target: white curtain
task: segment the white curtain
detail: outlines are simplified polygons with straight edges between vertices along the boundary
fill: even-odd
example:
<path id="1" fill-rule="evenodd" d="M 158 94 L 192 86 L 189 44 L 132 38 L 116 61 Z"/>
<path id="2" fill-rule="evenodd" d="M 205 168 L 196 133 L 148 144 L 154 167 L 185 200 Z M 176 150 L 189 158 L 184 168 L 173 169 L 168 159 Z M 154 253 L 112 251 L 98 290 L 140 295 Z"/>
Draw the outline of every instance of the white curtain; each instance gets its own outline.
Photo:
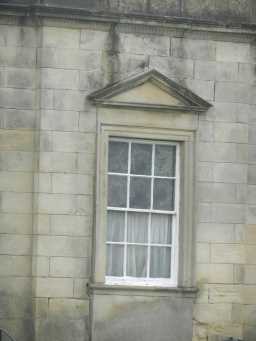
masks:
<path id="1" fill-rule="evenodd" d="M 149 262 L 149 275 L 153 278 L 166 278 L 170 277 L 171 259 L 172 216 L 164 214 L 151 214 L 150 239 L 150 258 L 148 263 L 149 251 L 149 245 L 127 245 L 126 264 L 126 275 L 133 277 L 147 277 L 147 268 Z M 127 212 L 127 242 L 131 243 L 148 244 L 149 220 L 149 213 Z M 123 264 L 124 260 L 124 245 L 108 245 L 107 264 L 107 274 L 111 276 L 124 276 Z M 112 242 L 119 241 L 124 241 L 124 226 L 125 222 L 124 217 L 125 213 L 120 212 L 108 211 L 108 241 Z M 156 246 L 153 244 L 164 244 Z"/>

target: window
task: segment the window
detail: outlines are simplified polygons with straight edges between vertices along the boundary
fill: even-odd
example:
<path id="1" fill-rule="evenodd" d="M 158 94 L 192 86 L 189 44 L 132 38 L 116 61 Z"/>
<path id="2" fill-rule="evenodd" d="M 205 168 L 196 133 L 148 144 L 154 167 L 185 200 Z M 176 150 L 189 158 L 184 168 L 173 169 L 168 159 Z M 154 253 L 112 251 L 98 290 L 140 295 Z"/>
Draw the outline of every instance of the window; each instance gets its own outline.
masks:
<path id="1" fill-rule="evenodd" d="M 106 232 L 106 284 L 126 284 L 172 286 L 177 285 L 178 241 L 179 201 L 179 143 L 162 141 L 154 141 L 138 139 L 114 138 L 109 138 L 108 153 L 107 227 Z"/>

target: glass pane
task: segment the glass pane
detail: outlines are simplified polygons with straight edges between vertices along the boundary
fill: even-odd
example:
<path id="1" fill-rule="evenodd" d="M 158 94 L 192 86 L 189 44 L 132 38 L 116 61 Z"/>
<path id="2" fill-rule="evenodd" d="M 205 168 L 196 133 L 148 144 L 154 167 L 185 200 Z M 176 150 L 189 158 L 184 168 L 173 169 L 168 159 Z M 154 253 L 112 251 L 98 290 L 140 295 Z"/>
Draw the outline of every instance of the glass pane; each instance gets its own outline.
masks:
<path id="1" fill-rule="evenodd" d="M 151 175 L 152 161 L 152 145 L 150 144 L 134 143 L 132 143 L 131 148 L 131 174 L 146 175 Z"/>
<path id="2" fill-rule="evenodd" d="M 166 244 L 171 244 L 172 240 L 172 216 L 164 214 L 152 214 L 151 219 L 151 243 Z"/>
<path id="3" fill-rule="evenodd" d="M 171 250 L 171 248 L 163 247 L 151 247 L 150 262 L 150 277 L 155 278 L 170 278 Z"/>
<path id="4" fill-rule="evenodd" d="M 147 247 L 141 246 L 128 245 L 127 250 L 127 276 L 138 277 L 146 277 L 147 261 Z"/>
<path id="5" fill-rule="evenodd" d="M 175 176 L 175 172 L 176 154 L 176 146 L 160 145 L 156 145 L 155 150 L 155 156 L 154 175 L 157 176 L 164 176 L 171 177 Z"/>
<path id="6" fill-rule="evenodd" d="M 175 180 L 163 179 L 154 179 L 154 187 L 153 204 L 153 208 L 157 210 L 166 210 L 170 211 L 174 210 L 174 198 L 175 184 Z"/>
<path id="7" fill-rule="evenodd" d="M 150 207 L 151 187 L 151 179 L 149 178 L 143 178 L 131 177 L 130 182 L 130 207 L 132 208 L 145 209 L 149 209 Z"/>
<path id="8" fill-rule="evenodd" d="M 126 207 L 127 199 L 127 177 L 123 176 L 109 175 L 108 180 L 108 206 L 115 207 Z"/>
<path id="9" fill-rule="evenodd" d="M 109 172 L 122 173 L 127 173 L 128 169 L 128 143 L 126 142 L 110 141 L 109 144 L 109 149 L 108 166 L 108 170 Z"/>
<path id="10" fill-rule="evenodd" d="M 124 246 L 122 245 L 107 245 L 107 268 L 106 272 L 107 276 L 123 276 L 123 268 Z"/>
<path id="11" fill-rule="evenodd" d="M 107 241 L 117 242 L 121 242 L 124 241 L 124 235 L 125 217 L 125 213 L 123 212 L 112 211 L 108 211 L 107 218 Z"/>
<path id="12" fill-rule="evenodd" d="M 127 231 L 128 235 L 127 238 L 128 242 L 139 243 L 146 243 L 148 239 L 148 219 L 149 215 L 144 213 L 137 213 L 130 212 L 128 215 Z"/>

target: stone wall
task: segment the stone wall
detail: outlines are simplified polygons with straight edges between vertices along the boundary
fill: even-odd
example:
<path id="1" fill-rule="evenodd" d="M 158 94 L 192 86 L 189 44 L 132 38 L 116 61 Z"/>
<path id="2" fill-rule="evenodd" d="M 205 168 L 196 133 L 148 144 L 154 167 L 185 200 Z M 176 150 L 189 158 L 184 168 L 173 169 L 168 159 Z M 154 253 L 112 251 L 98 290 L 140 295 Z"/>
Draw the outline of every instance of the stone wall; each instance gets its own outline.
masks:
<path id="1" fill-rule="evenodd" d="M 0 32 L 0 117 L 1 131 L 0 144 L 1 190 L 0 233 L 0 327 L 4 327 L 20 341 L 82 341 L 89 339 L 90 321 L 90 308 L 86 285 L 91 274 L 92 232 L 94 213 L 94 198 L 96 135 L 96 108 L 86 100 L 86 95 L 110 82 L 149 68 L 154 68 L 190 89 L 214 105 L 207 113 L 200 116 L 197 138 L 196 223 L 195 249 L 196 253 L 196 280 L 199 292 L 194 310 L 194 341 L 216 341 L 220 335 L 243 337 L 245 341 L 254 341 L 256 332 L 256 301 L 255 252 L 256 248 L 255 163 L 255 46 L 251 37 L 240 32 L 213 33 L 210 29 L 185 31 L 174 28 L 155 30 L 150 26 L 136 27 L 131 24 L 119 25 L 89 23 L 55 20 L 27 21 L 2 17 Z"/>

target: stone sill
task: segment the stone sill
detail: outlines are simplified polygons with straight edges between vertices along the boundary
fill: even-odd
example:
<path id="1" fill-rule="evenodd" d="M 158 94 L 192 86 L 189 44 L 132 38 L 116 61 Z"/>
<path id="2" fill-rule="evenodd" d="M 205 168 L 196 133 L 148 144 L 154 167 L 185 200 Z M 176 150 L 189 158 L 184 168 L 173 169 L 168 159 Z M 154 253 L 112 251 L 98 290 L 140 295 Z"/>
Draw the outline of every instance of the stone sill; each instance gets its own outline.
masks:
<path id="1" fill-rule="evenodd" d="M 121 295 L 144 296 L 160 296 L 164 297 L 169 296 L 180 298 L 190 298 L 194 299 L 199 289 L 195 287 L 163 287 L 147 286 L 125 285 L 109 285 L 102 283 L 89 283 L 87 284 L 89 294 L 98 295 Z"/>

